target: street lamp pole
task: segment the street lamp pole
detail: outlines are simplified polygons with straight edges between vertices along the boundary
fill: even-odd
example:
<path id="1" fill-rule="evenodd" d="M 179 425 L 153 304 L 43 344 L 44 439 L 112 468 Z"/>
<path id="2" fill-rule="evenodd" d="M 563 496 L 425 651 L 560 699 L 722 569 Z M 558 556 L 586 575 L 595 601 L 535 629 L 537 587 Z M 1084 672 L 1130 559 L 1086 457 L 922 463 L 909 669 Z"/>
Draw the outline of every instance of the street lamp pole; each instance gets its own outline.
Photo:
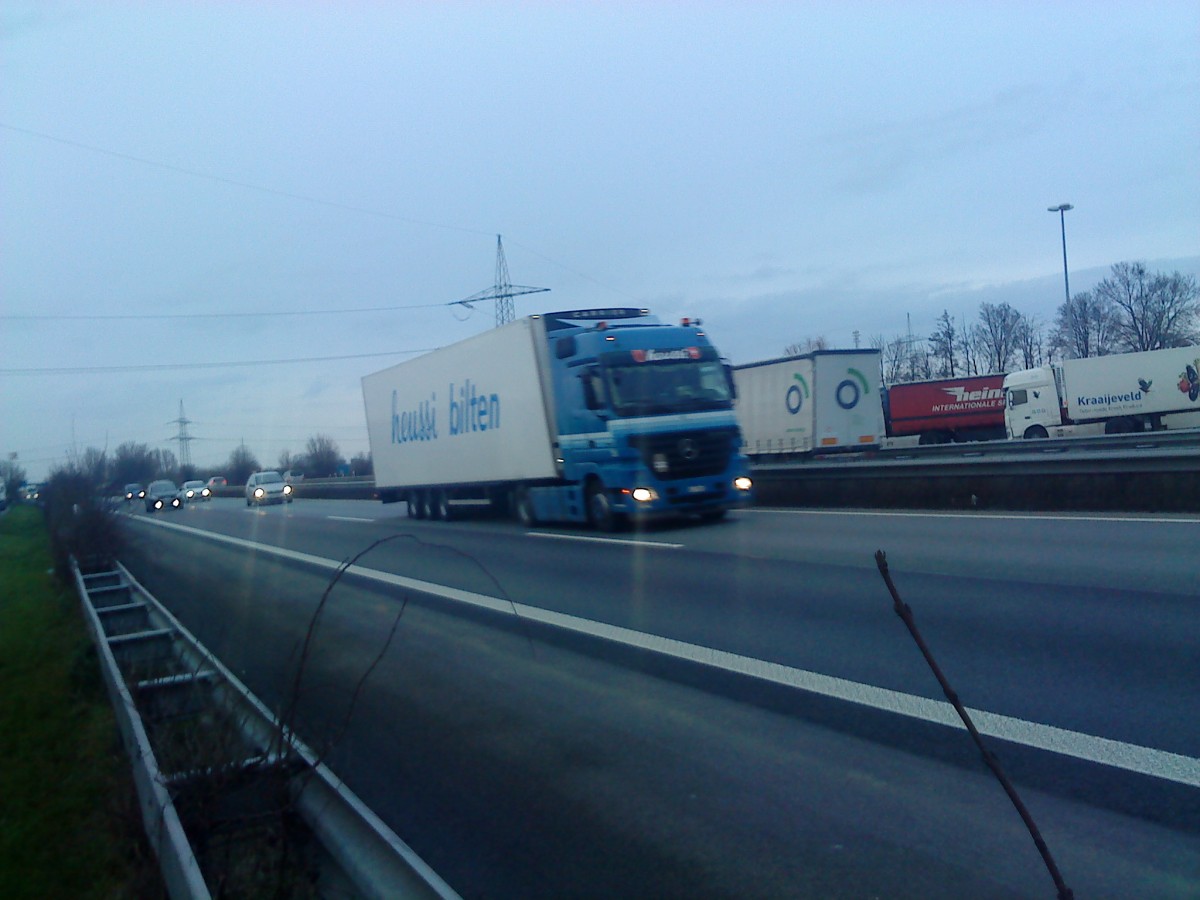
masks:
<path id="1" fill-rule="evenodd" d="M 1071 204 L 1061 204 L 1057 206 L 1048 208 L 1049 212 L 1058 212 L 1060 215 L 1060 221 L 1062 236 L 1063 261 L 1064 269 L 1064 284 L 1067 303 L 1069 304 L 1070 300 L 1069 283 L 1065 231 L 1065 212 L 1074 208 Z"/>

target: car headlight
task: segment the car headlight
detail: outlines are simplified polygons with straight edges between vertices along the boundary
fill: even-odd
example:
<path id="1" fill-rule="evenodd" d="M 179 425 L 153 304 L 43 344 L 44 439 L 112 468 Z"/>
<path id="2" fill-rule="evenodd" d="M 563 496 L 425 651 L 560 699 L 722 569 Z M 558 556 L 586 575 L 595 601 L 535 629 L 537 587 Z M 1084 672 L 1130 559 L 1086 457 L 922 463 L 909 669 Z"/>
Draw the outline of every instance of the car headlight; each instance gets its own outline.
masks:
<path id="1" fill-rule="evenodd" d="M 178 508 L 181 504 L 180 500 L 177 496 L 172 499 L 172 506 Z"/>
<path id="2" fill-rule="evenodd" d="M 139 499 L 144 499 L 146 494 L 144 490 L 140 491 L 139 491 L 138 495 Z"/>
<path id="3" fill-rule="evenodd" d="M 285 485 L 283 488 L 283 494 L 287 495 L 291 494 L 293 489 L 291 485 Z"/>
<path id="4" fill-rule="evenodd" d="M 658 499 L 658 494 L 653 488 L 639 487 L 632 490 L 632 497 L 635 501 L 644 503 L 653 501 Z"/>
<path id="5" fill-rule="evenodd" d="M 128 500 L 132 500 L 133 498 L 133 493 L 131 492 L 127 492 L 126 495 L 126 499 Z"/>
<path id="6" fill-rule="evenodd" d="M 259 486 L 254 489 L 253 496 L 257 499 L 261 499 L 265 494 L 265 490 Z"/>
<path id="7" fill-rule="evenodd" d="M 194 490 L 190 489 L 189 489 L 186 494 L 186 495 L 188 499 L 192 499 L 195 495 L 195 494 Z"/>
<path id="8" fill-rule="evenodd" d="M 208 488 L 204 488 L 201 493 L 203 497 L 207 497 L 210 496 L 211 492 Z"/>
<path id="9" fill-rule="evenodd" d="M 751 490 L 753 486 L 752 479 L 746 476 L 740 476 L 734 479 L 733 484 L 735 488 L 740 491 L 747 492 Z"/>
<path id="10" fill-rule="evenodd" d="M 163 504 L 162 500 L 155 500 L 152 507 L 156 510 L 163 509 Z"/>

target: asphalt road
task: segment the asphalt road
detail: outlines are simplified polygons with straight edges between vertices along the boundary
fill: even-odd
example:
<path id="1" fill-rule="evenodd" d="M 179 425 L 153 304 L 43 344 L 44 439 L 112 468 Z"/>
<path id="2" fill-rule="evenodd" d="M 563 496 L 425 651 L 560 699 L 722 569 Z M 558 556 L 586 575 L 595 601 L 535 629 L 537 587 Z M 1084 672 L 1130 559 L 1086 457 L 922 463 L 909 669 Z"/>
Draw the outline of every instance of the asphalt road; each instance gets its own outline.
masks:
<path id="1" fill-rule="evenodd" d="M 368 549 L 359 565 L 442 587 L 440 594 L 349 575 L 335 588 L 318 624 L 301 683 L 305 734 L 315 746 L 329 741 L 332 766 L 464 896 L 945 896 L 1054 896 L 1030 837 L 962 732 L 907 715 L 907 704 L 942 699 L 936 683 L 894 612 L 872 557 L 881 548 L 930 645 L 967 706 L 1005 718 L 997 744 L 1076 896 L 1195 896 L 1200 889 L 1200 788 L 1190 783 L 1200 759 L 1200 604 L 1193 521 L 1181 518 L 974 516 L 754 510 L 718 526 L 668 528 L 606 540 L 575 530 L 527 532 L 503 521 L 412 522 L 397 508 L 361 502 L 306 501 L 258 511 L 221 499 L 154 520 L 226 536 L 222 543 L 185 531 L 130 523 L 129 568 L 270 704 L 290 692 L 299 646 L 330 575 L 303 561 L 280 559 L 265 548 L 274 546 L 336 562 Z M 617 628 L 751 664 L 750 676 L 628 647 Z M 840 679 L 849 698 L 779 686 L 775 671 Z M 1133 758 L 1142 772 L 1088 760 L 1097 738 L 1112 758 Z M 455 593 L 504 599 L 495 613 L 466 606 Z M 537 623 L 536 609 L 573 616 L 567 629 Z M 1055 727 L 1056 753 L 1034 748 L 1047 725 Z M 385 654 L 348 710 L 356 686 L 385 645 Z M 601 638 L 582 636 L 575 622 L 602 631 Z"/>

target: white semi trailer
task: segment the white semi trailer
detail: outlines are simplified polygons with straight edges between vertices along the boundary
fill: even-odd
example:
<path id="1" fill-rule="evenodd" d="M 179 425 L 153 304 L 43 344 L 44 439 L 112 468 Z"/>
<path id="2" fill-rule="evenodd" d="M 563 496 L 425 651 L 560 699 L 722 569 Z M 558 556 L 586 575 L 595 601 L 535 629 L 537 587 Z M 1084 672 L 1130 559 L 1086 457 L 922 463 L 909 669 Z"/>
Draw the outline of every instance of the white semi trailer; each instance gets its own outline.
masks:
<path id="1" fill-rule="evenodd" d="M 663 324 L 640 308 L 565 311 L 526 317 L 361 379 L 378 494 L 383 502 L 406 501 L 414 518 L 446 519 L 454 502 L 485 500 L 513 511 L 527 526 L 542 522 L 586 522 L 607 531 L 630 521 L 682 516 L 714 520 L 750 501 L 752 485 L 732 405 L 732 382 L 727 369 L 699 323 Z"/>
<path id="2" fill-rule="evenodd" d="M 738 393 L 735 406 L 743 437 L 743 450 L 748 457 L 761 460 L 782 455 L 840 452 L 878 448 L 885 435 L 881 390 L 880 350 L 822 351 L 734 367 L 733 374 Z"/>
<path id="3" fill-rule="evenodd" d="M 1011 373 L 1004 379 L 1006 429 L 1010 439 L 1039 438 L 1126 433 L 1170 427 L 1191 427 L 1200 411 L 1200 345 L 1068 360 L 1037 368 Z"/>

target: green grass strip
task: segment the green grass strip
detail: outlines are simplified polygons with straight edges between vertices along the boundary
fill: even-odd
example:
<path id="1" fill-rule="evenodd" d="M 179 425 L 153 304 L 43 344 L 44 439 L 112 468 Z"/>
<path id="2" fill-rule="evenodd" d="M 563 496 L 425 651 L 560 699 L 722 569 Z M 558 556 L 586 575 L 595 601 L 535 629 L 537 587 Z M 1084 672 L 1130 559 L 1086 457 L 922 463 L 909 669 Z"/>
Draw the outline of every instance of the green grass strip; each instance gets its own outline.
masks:
<path id="1" fill-rule="evenodd" d="M 76 595 L 54 578 L 48 540 L 40 509 L 19 505 L 0 516 L 0 898 L 90 897 L 133 897 L 161 895 L 152 859 L 141 836 L 130 771 L 102 682 L 95 653 L 86 631 Z"/>

